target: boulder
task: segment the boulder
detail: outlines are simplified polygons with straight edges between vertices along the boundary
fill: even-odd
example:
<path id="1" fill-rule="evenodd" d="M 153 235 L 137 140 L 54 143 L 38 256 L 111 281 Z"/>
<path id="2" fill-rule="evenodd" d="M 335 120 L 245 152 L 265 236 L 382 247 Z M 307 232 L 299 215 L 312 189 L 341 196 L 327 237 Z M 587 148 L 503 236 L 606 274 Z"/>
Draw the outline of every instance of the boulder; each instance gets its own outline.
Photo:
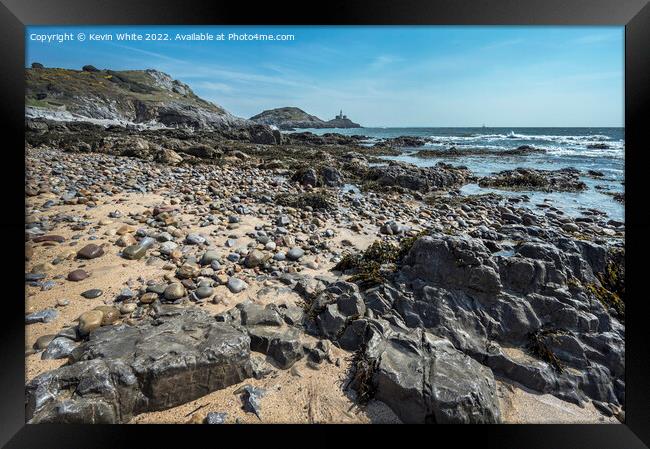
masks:
<path id="1" fill-rule="evenodd" d="M 447 340 L 419 330 L 408 332 L 395 330 L 387 323 L 373 321 L 362 357 L 366 364 L 357 365 L 357 369 L 367 369 L 362 373 L 357 371 L 355 389 L 369 389 L 374 392 L 374 398 L 387 404 L 404 423 L 474 424 L 479 423 L 499 423 L 501 419 L 496 391 L 496 384 L 491 370 L 459 351 Z"/>
<path id="2" fill-rule="evenodd" d="M 251 340 L 250 346 L 251 350 L 265 354 L 272 358 L 281 369 L 288 369 L 298 360 L 304 356 L 300 332 L 294 328 L 281 328 L 274 326 L 249 326 L 246 328 Z"/>
<path id="3" fill-rule="evenodd" d="M 92 333 L 89 340 L 72 351 L 69 364 L 37 376 L 26 384 L 26 415 L 29 423 L 126 423 L 134 415 L 148 411 L 162 410 L 194 400 L 216 390 L 238 383 L 251 376 L 249 337 L 243 332 L 226 323 L 220 323 L 208 314 L 196 308 L 179 309 L 167 307 L 152 321 L 142 322 L 135 326 L 119 325 L 101 328 Z"/>

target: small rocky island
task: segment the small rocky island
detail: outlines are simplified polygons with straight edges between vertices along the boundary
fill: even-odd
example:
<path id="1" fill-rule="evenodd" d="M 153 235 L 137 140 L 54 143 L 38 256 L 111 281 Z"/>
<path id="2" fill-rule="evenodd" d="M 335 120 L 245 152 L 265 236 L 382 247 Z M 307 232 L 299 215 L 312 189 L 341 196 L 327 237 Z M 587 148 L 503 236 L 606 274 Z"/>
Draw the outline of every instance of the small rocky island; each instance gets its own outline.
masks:
<path id="1" fill-rule="evenodd" d="M 157 71 L 66 70 L 27 68 L 25 273 L 26 373 L 26 416 L 29 423 L 586 423 L 617 422 L 625 420 L 625 225 L 592 208 L 573 218 L 550 202 L 533 203 L 522 189 L 581 190 L 573 170 L 508 171 L 480 178 L 466 167 L 444 162 L 425 167 L 381 159 L 423 142 L 407 135 L 364 146 L 364 137 L 336 134 L 282 133 L 263 122 L 271 117 L 245 121 L 195 96 L 187 86 Z M 511 194 L 464 195 L 459 189 L 471 182 L 481 182 Z M 284 126 L 318 121 L 314 116 L 293 115 Z"/>
<path id="2" fill-rule="evenodd" d="M 325 121 L 296 107 L 284 107 L 265 111 L 250 118 L 251 121 L 262 124 L 275 126 L 283 130 L 289 130 L 309 128 L 321 129 L 326 128 L 360 128 L 360 125 L 351 121 L 342 111 L 333 119 Z"/>

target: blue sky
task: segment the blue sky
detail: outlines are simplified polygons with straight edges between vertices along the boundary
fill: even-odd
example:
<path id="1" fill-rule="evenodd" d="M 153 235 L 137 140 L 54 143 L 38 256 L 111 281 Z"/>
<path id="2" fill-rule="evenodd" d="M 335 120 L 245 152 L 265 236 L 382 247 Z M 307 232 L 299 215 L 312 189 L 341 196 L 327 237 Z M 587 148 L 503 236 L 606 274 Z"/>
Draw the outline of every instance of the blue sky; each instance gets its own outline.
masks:
<path id="1" fill-rule="evenodd" d="M 96 26 L 92 27 L 28 27 L 26 65 L 36 61 L 48 66 L 80 69 L 85 63 L 114 70 L 155 68 L 190 85 L 197 94 L 224 107 L 235 115 L 249 117 L 266 109 L 285 106 L 296 106 L 324 119 L 332 118 L 341 108 L 351 118 L 365 126 L 553 126 L 624 126 L 624 27 L 536 27 L 506 26 L 354 27 L 279 27 L 257 26 L 236 27 L 204 26 L 196 27 Z M 32 33 L 64 33 L 169 33 L 171 41 L 126 42 L 122 41 L 83 42 L 75 41 L 42 43 L 29 39 Z M 174 40 L 176 34 L 190 32 L 295 34 L 294 41 L 234 41 L 190 42 Z"/>

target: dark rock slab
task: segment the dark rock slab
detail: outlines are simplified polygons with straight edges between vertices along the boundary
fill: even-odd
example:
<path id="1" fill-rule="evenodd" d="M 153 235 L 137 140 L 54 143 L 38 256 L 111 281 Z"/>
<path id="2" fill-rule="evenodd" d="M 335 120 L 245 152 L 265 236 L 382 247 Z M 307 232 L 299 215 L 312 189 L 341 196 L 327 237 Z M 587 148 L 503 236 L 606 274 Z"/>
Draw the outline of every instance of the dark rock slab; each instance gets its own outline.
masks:
<path id="1" fill-rule="evenodd" d="M 374 321 L 363 357 L 372 368 L 368 375 L 374 391 L 374 398 L 387 404 L 404 423 L 500 423 L 500 416 L 495 381 L 491 370 L 454 348 L 449 341 L 419 330 L 408 332 L 397 332 L 386 323 Z"/>
<path id="2" fill-rule="evenodd" d="M 241 303 L 236 306 L 241 311 L 241 323 L 246 326 L 258 325 L 281 326 L 284 321 L 280 314 L 276 311 L 274 306 L 270 305 L 264 306 L 246 300 L 245 302 Z"/>
<path id="3" fill-rule="evenodd" d="M 119 325 L 97 329 L 89 338 L 72 352 L 69 365 L 41 374 L 26 385 L 26 415 L 30 423 L 125 423 L 135 414 L 147 411 L 162 410 L 182 404 L 241 381 L 251 376 L 249 337 L 243 332 L 226 323 L 219 323 L 206 313 L 195 308 L 181 309 L 163 307 L 154 321 L 141 323 L 136 326 Z"/>
<path id="4" fill-rule="evenodd" d="M 459 187 L 467 183 L 471 176 L 469 170 L 465 168 L 455 167 L 443 163 L 439 163 L 432 167 L 421 168 L 411 164 L 391 161 L 388 165 L 384 166 L 373 167 L 369 169 L 364 178 L 367 181 L 371 181 L 382 187 L 397 187 L 409 190 L 418 191 L 424 193 L 437 190 L 444 190 Z"/>

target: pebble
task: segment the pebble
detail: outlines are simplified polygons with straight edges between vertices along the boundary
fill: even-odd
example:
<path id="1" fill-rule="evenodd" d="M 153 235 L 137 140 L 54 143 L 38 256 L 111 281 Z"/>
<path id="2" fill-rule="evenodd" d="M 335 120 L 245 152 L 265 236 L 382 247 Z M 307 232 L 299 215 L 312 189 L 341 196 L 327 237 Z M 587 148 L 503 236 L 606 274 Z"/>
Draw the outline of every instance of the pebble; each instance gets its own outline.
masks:
<path id="1" fill-rule="evenodd" d="M 78 327 L 79 335 L 84 336 L 90 334 L 94 330 L 100 327 L 102 322 L 103 316 L 104 314 L 99 310 L 90 310 L 80 315 L 78 319 L 79 322 Z"/>
<path id="2" fill-rule="evenodd" d="M 276 220 L 276 225 L 280 227 L 284 227 L 288 226 L 291 222 L 290 218 L 286 215 L 280 215 Z"/>
<path id="3" fill-rule="evenodd" d="M 101 256 L 105 253 L 102 247 L 95 244 L 89 244 L 80 249 L 77 253 L 77 257 L 84 259 L 93 259 Z"/>
<path id="4" fill-rule="evenodd" d="M 29 282 L 34 281 L 36 281 L 44 279 L 47 276 L 43 273 L 26 273 L 25 276 L 25 281 Z"/>
<path id="5" fill-rule="evenodd" d="M 240 279 L 234 277 L 230 277 L 227 282 L 227 286 L 232 293 L 238 293 L 244 290 L 248 287 L 248 284 Z"/>
<path id="6" fill-rule="evenodd" d="M 157 300 L 159 298 L 159 294 L 158 294 L 154 292 L 148 292 L 143 294 L 140 298 L 140 302 L 146 304 L 150 304 Z"/>
<path id="7" fill-rule="evenodd" d="M 247 255 L 245 262 L 246 267 L 253 268 L 260 265 L 264 263 L 266 256 L 264 253 L 258 250 L 253 250 Z"/>
<path id="8" fill-rule="evenodd" d="M 165 241 L 160 245 L 159 250 L 162 254 L 166 255 L 170 255 L 173 251 L 177 249 L 178 245 L 178 244 L 172 241 Z"/>
<path id="9" fill-rule="evenodd" d="M 58 312 L 53 309 L 46 309 L 36 312 L 30 314 L 25 317 L 25 323 L 28 324 L 40 323 L 40 322 L 44 323 L 48 323 L 54 320 L 58 316 Z"/>
<path id="10" fill-rule="evenodd" d="M 34 243 L 48 242 L 52 242 L 61 243 L 65 241 L 65 237 L 58 235 L 42 235 L 44 236 L 39 236 L 32 239 Z"/>
<path id="11" fill-rule="evenodd" d="M 194 293 L 198 298 L 202 299 L 207 298 L 213 295 L 214 291 L 215 290 L 211 287 L 207 286 L 202 286 L 197 289 Z"/>
<path id="12" fill-rule="evenodd" d="M 43 274 L 48 272 L 52 270 L 53 266 L 52 264 L 45 262 L 47 263 L 43 263 L 35 265 L 31 270 L 33 274 Z"/>
<path id="13" fill-rule="evenodd" d="M 292 261 L 296 261 L 300 259 L 304 254 L 304 250 L 301 248 L 297 247 L 293 247 L 288 251 L 287 255 L 286 255 L 288 259 Z"/>
<path id="14" fill-rule="evenodd" d="M 149 285 L 146 289 L 147 292 L 151 292 L 155 293 L 159 295 L 162 295 L 167 287 L 167 284 L 161 283 L 163 284 L 157 284 Z"/>
<path id="15" fill-rule="evenodd" d="M 116 245 L 120 246 L 121 247 L 127 247 L 133 245 L 134 245 L 138 242 L 132 234 L 124 234 L 117 240 Z"/>
<path id="16" fill-rule="evenodd" d="M 41 285 L 41 291 L 46 291 L 52 289 L 56 284 L 55 282 L 50 280 L 45 282 Z"/>
<path id="17" fill-rule="evenodd" d="M 198 234 L 192 233 L 187 235 L 186 240 L 185 238 L 186 243 L 194 245 L 201 245 L 205 243 L 206 239 Z"/>
<path id="18" fill-rule="evenodd" d="M 186 294 L 185 289 L 182 284 L 178 283 L 171 283 L 165 290 L 163 294 L 164 298 L 168 300 L 174 300 L 182 298 Z"/>
<path id="19" fill-rule="evenodd" d="M 78 269 L 68 273 L 67 278 L 70 281 L 77 282 L 85 279 L 89 277 L 89 275 L 85 270 L 81 269 Z"/>
<path id="20" fill-rule="evenodd" d="M 137 307 L 137 304 L 133 303 L 126 303 L 121 305 L 119 310 L 121 314 L 127 315 L 132 313 L 133 312 L 134 312 Z"/>
<path id="21" fill-rule="evenodd" d="M 579 226 L 573 223 L 566 223 L 562 225 L 562 229 L 565 231 L 570 232 L 576 232 L 580 229 Z"/>
<path id="22" fill-rule="evenodd" d="M 205 424 L 224 424 L 226 419 L 227 415 L 226 413 L 213 412 L 209 412 L 204 420 Z"/>
<path id="23" fill-rule="evenodd" d="M 113 306 L 109 306 L 105 305 L 106 306 L 99 306 L 94 309 L 95 310 L 102 312 L 103 316 L 102 318 L 101 325 L 104 326 L 112 324 L 117 321 L 120 317 L 120 310 Z"/>
<path id="24" fill-rule="evenodd" d="M 136 295 L 130 288 L 126 287 L 121 290 L 117 296 L 116 300 L 122 301 L 133 298 Z"/>
<path id="25" fill-rule="evenodd" d="M 217 261 L 220 257 L 219 253 L 217 251 L 213 250 L 208 250 L 206 251 L 205 251 L 201 258 L 200 263 L 202 265 L 211 265 L 213 261 Z"/>
<path id="26" fill-rule="evenodd" d="M 122 226 L 116 230 L 116 234 L 120 235 L 121 236 L 125 236 L 134 232 L 138 229 L 134 226 L 130 225 L 124 225 Z"/>
<path id="27" fill-rule="evenodd" d="M 250 385 L 245 385 L 243 388 L 242 398 L 243 406 L 244 411 L 255 414 L 259 418 L 261 418 L 261 400 L 264 396 L 266 394 L 266 390 L 261 388 L 257 388 Z"/>
<path id="28" fill-rule="evenodd" d="M 131 260 L 136 260 L 142 258 L 146 253 L 146 252 L 153 242 L 153 239 L 147 237 L 143 239 L 143 241 L 137 244 L 126 247 L 122 252 L 122 257 Z M 143 243 L 146 239 L 147 242 Z"/>
<path id="29" fill-rule="evenodd" d="M 33 348 L 37 350 L 42 350 L 46 348 L 49 344 L 55 337 L 55 335 L 44 335 L 37 338 L 37 339 L 33 345 Z"/>
<path id="30" fill-rule="evenodd" d="M 81 293 L 81 296 L 87 299 L 93 299 L 98 297 L 102 295 L 103 291 L 100 289 L 91 289 L 85 291 Z"/>

